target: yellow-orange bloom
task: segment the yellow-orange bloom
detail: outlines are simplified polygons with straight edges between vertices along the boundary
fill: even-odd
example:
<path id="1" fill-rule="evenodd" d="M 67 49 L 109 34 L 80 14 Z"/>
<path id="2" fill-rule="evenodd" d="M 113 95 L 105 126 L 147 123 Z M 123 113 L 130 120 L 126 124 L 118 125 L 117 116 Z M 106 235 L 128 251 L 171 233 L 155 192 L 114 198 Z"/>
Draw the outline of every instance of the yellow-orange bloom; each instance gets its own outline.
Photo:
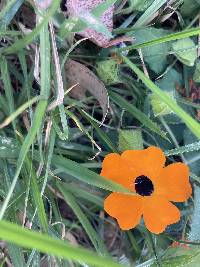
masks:
<path id="1" fill-rule="evenodd" d="M 170 202 L 184 202 L 192 195 L 192 189 L 189 180 L 189 168 L 183 163 L 174 163 L 164 167 L 166 159 L 163 151 L 159 148 L 153 146 L 143 150 L 130 150 L 124 151 L 121 155 L 114 153 L 108 154 L 103 161 L 101 175 L 122 185 L 138 195 L 131 195 L 113 192 L 104 200 L 104 210 L 111 216 L 116 218 L 121 229 L 128 230 L 138 225 L 142 215 L 148 231 L 158 234 L 163 232 L 168 225 L 178 222 L 180 218 L 180 212 L 176 206 Z"/>

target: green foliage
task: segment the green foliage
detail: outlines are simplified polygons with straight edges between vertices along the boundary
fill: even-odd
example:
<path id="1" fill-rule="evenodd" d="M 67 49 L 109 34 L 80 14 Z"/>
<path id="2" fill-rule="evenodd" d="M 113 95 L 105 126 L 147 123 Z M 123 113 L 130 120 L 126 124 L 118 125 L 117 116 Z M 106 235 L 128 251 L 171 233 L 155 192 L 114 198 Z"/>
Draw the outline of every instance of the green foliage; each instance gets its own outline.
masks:
<path id="1" fill-rule="evenodd" d="M 164 138 L 166 138 L 165 135 L 165 133 L 160 129 L 159 125 L 158 125 L 149 118 L 142 112 L 133 105 L 132 105 L 127 101 L 125 100 L 121 97 L 115 93 L 113 92 L 110 93 L 110 94 L 113 100 L 114 101 L 120 106 L 126 110 L 131 114 L 138 120 L 148 128 L 152 131 L 155 132 Z"/>
<path id="2" fill-rule="evenodd" d="M 193 133 L 199 138 L 200 138 L 200 126 L 198 122 L 196 121 L 179 106 L 175 103 L 176 102 L 158 87 L 149 79 L 127 58 L 123 57 L 128 66 L 138 75 L 138 77 L 142 79 L 142 80 L 149 89 L 154 93 L 176 113 L 186 124 Z"/>
<path id="3" fill-rule="evenodd" d="M 156 81 L 156 85 L 158 85 L 158 87 L 162 89 L 162 91 L 166 93 L 167 95 L 171 97 L 171 99 L 177 103 L 176 99 L 179 97 L 176 88 L 177 87 L 181 88 L 183 86 L 183 82 L 182 75 L 174 69 L 172 67 L 160 80 Z M 180 120 L 172 109 L 171 109 L 162 101 L 161 101 L 159 97 L 154 94 L 156 93 L 152 94 L 153 100 L 151 97 L 151 102 L 153 110 L 155 116 L 161 116 L 165 115 L 165 120 L 170 123 L 178 123 L 181 121 Z"/>
<path id="4" fill-rule="evenodd" d="M 52 160 L 53 164 L 62 171 L 67 174 L 83 182 L 91 185 L 97 187 L 105 189 L 111 191 L 130 193 L 130 191 L 119 184 L 105 178 L 77 163 L 71 160 L 63 158 L 59 156 L 55 155 L 53 155 Z"/>
<path id="5" fill-rule="evenodd" d="M 181 14 L 185 17 L 194 16 L 195 13 L 197 13 L 199 8 L 200 4 L 199 0 L 184 0 L 183 3 L 183 5 L 181 7 Z"/>
<path id="6" fill-rule="evenodd" d="M 180 243 L 180 248 L 179 246 L 175 248 L 170 247 L 166 252 L 162 258 L 162 266 L 169 267 L 169 266 L 176 267 L 198 267 L 199 265 L 199 256 L 200 258 L 199 248 L 198 246 L 194 246 L 187 244 L 187 241 L 185 245 L 185 243 Z M 154 264 L 150 266 L 157 266 Z"/>
<path id="7" fill-rule="evenodd" d="M 111 60 L 102 61 L 98 62 L 97 65 L 97 73 L 100 78 L 106 85 L 110 85 L 115 84 L 120 82 L 119 73 L 119 66 L 115 59 L 109 59 Z"/>
<path id="8" fill-rule="evenodd" d="M 87 217 L 87 215 L 82 211 L 75 198 L 67 189 L 67 186 L 61 183 L 57 185 L 58 187 L 58 188 L 63 195 L 66 202 L 72 209 L 74 213 L 75 213 L 79 220 L 89 237 L 91 241 L 97 252 L 101 255 L 108 255 L 107 249 L 106 248 L 100 237 L 94 229 L 91 224 Z"/>
<path id="9" fill-rule="evenodd" d="M 35 1 L 10 0 L 12 1 L 0 1 L 0 229 L 1 248 L 0 266 L 58 266 L 89 267 L 94 266 L 111 267 L 134 266 L 141 267 L 155 265 L 157 257 L 161 266 L 184 266 L 195 267 L 199 266 L 199 228 L 200 136 L 198 93 L 200 65 L 197 56 L 198 45 L 196 36 L 200 34 L 198 19 L 200 0 L 169 1 L 163 0 L 133 0 L 125 1 L 108 0 L 102 2 L 89 12 L 84 9 L 86 5 L 78 5 L 83 8 L 77 15 L 69 18 L 60 8 L 61 0 L 43 1 L 48 8 L 38 9 Z M 109 153 L 119 153 L 128 149 L 142 149 L 151 145 L 159 146 L 163 150 L 167 158 L 167 163 L 182 161 L 186 162 L 190 169 L 190 180 L 194 190 L 194 200 L 176 204 L 181 212 L 181 220 L 178 225 L 168 227 L 163 235 L 150 235 L 142 223 L 135 229 L 128 231 L 120 231 L 116 222 L 103 211 L 105 197 L 109 192 L 132 193 L 121 185 L 99 175 L 104 157 Z M 98 31 L 107 38 L 115 39 L 117 45 L 106 48 L 100 47 L 90 39 L 81 39 L 75 34 L 87 28 Z M 113 3 L 116 7 L 113 16 L 113 32 L 110 31 L 101 19 L 102 15 Z M 187 245 L 189 249 L 183 247 L 171 248 L 171 240 L 180 239 L 194 241 Z M 74 70 L 71 84 L 69 77 L 69 61 L 78 63 L 81 68 Z M 64 87 L 64 101 L 52 110 L 50 104 L 57 98 L 63 99 L 59 92 Z M 189 80 L 193 77 L 194 83 L 191 93 Z M 130 36 L 136 38 L 135 42 L 129 43 Z M 187 98 L 196 93 L 195 101 Z M 101 81 L 96 78 L 95 73 L 100 77 Z"/>
<path id="10" fill-rule="evenodd" d="M 165 68 L 167 65 L 167 55 L 170 50 L 171 46 L 170 42 L 166 43 L 165 41 L 165 43 L 149 46 L 142 49 L 142 52 L 145 62 L 147 62 L 150 68 L 157 73 L 161 73 Z M 169 31 L 152 27 L 146 27 L 148 28 L 141 29 L 134 31 L 134 36 L 136 39 L 136 45 L 158 38 L 161 38 L 169 34 Z"/>
<path id="11" fill-rule="evenodd" d="M 136 28 L 144 26 L 148 24 L 149 20 L 153 19 L 152 18 L 152 14 L 154 13 L 155 14 L 162 6 L 163 5 L 166 3 L 166 0 L 154 0 L 153 2 L 145 11 L 139 18 L 135 23 L 134 26 Z"/>
<path id="12" fill-rule="evenodd" d="M 162 266 L 165 267 L 184 267 L 189 266 L 189 265 L 193 260 L 192 261 L 192 256 L 190 255 L 184 255 L 180 256 L 177 256 L 173 258 L 169 258 L 168 260 L 163 260 L 162 262 Z M 156 267 L 157 265 L 153 264 L 155 265 L 152 265 L 152 267 Z"/>
<path id="13" fill-rule="evenodd" d="M 163 101 L 160 101 L 159 97 L 157 95 L 153 94 L 151 96 L 151 103 L 154 114 L 154 116 L 160 116 L 167 115 L 173 112 L 172 111 Z M 170 93 L 166 93 L 172 98 L 173 98 L 173 92 L 168 92 Z"/>
<path id="14" fill-rule="evenodd" d="M 0 221 L 0 237 L 4 240 L 12 242 L 20 246 L 37 249 L 42 252 L 47 253 L 54 255 L 58 257 L 63 257 L 67 259 L 72 259 L 72 260 L 85 262 L 93 265 L 103 267 L 107 265 L 111 267 L 120 267 L 124 266 L 113 261 L 109 258 L 103 257 L 96 254 L 83 248 L 75 247 L 66 242 L 50 237 L 47 235 L 42 234 L 29 230 L 23 228 L 15 224 L 12 224 L 4 221 Z"/>
<path id="15" fill-rule="evenodd" d="M 196 49 L 195 44 L 191 38 L 186 38 L 184 39 L 178 40 L 178 41 L 173 43 L 172 45 L 173 51 L 174 51 L 177 58 L 184 64 L 188 66 L 194 66 L 195 61 L 197 58 L 197 53 Z"/>
<path id="16" fill-rule="evenodd" d="M 15 15 L 18 10 L 21 6 L 23 2 L 23 0 L 19 0 L 17 1 L 13 0 L 11 1 L 7 1 L 6 5 L 0 10 L 0 30 L 6 29 L 6 28 L 9 24 Z"/>
<path id="17" fill-rule="evenodd" d="M 144 42 L 140 44 L 132 45 L 128 46 L 128 48 L 126 47 L 124 47 L 116 49 L 116 51 L 120 52 L 130 50 L 128 51 L 140 48 L 148 47 L 153 45 L 160 44 L 172 41 L 189 37 L 197 35 L 200 33 L 200 27 L 195 27 L 197 28 L 193 28 L 178 32 L 173 33 L 159 38 L 155 38 L 149 41 L 144 41 Z"/>
<path id="18" fill-rule="evenodd" d="M 118 145 L 119 151 L 123 152 L 125 150 L 139 150 L 143 149 L 143 141 L 142 134 L 140 129 L 136 129 L 134 130 L 120 130 L 119 132 L 119 136 Z"/>

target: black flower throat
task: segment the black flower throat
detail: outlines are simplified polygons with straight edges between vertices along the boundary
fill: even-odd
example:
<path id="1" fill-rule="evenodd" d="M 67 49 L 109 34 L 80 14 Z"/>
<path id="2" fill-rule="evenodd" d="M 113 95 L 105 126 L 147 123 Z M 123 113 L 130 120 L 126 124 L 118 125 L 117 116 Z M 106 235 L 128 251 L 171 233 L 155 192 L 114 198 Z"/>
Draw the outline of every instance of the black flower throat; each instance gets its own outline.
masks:
<path id="1" fill-rule="evenodd" d="M 136 193 L 142 196 L 149 196 L 153 193 L 154 189 L 153 183 L 152 182 L 147 176 L 141 175 L 142 176 L 138 176 L 135 181 L 135 187 Z"/>

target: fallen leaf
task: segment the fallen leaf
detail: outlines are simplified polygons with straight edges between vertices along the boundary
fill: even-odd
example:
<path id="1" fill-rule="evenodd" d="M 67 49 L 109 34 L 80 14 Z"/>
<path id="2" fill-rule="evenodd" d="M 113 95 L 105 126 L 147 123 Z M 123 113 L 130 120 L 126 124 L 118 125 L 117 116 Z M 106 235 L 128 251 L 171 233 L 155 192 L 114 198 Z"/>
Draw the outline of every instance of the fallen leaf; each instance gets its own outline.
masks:
<path id="1" fill-rule="evenodd" d="M 109 107 L 109 101 L 108 94 L 106 88 L 103 83 L 99 80 L 95 74 L 85 66 L 82 64 L 76 61 L 72 60 L 68 60 L 65 65 L 65 72 L 69 87 L 74 86 L 72 85 L 79 84 L 73 88 L 70 93 L 71 96 L 77 99 L 82 99 L 86 97 L 86 91 L 89 91 L 93 97 L 94 96 L 97 99 L 103 111 L 103 117 L 102 122 L 105 118 Z"/>

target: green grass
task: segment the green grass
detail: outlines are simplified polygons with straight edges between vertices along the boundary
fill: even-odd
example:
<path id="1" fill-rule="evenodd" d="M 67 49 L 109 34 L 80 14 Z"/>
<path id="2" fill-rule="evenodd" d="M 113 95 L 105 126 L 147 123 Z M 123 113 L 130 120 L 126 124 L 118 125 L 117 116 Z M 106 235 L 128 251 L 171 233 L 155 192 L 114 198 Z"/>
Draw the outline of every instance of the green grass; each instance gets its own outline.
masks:
<path id="1" fill-rule="evenodd" d="M 112 192 L 131 194 L 128 189 L 99 175 L 103 159 L 108 153 L 118 153 L 123 150 L 123 143 L 120 143 L 119 135 L 128 130 L 133 134 L 135 130 L 142 135 L 141 144 L 136 144 L 137 140 L 124 140 L 136 135 L 123 135 L 125 146 L 130 145 L 130 149 L 134 149 L 134 145 L 147 147 L 151 145 L 161 147 L 167 158 L 167 163 L 183 161 L 190 167 L 190 181 L 197 189 L 200 185 L 200 130 L 199 103 L 200 63 L 196 53 L 196 60 L 186 57 L 199 49 L 197 39 L 200 34 L 198 4 L 196 0 L 171 1 L 171 9 L 167 7 L 167 0 L 135 1 L 107 0 L 91 10 L 90 16 L 84 11 L 79 17 L 67 18 L 60 8 L 60 0 L 54 0 L 47 10 L 39 10 L 32 1 L 4 1 L 0 3 L 0 240 L 0 266 L 47 266 L 52 266 L 52 261 L 59 267 L 100 266 L 104 267 L 131 266 L 141 267 L 148 266 L 198 266 L 200 254 L 199 241 L 189 237 L 200 237 L 200 230 L 193 225 L 198 225 L 199 195 L 178 206 L 182 215 L 180 224 L 171 225 L 163 234 L 155 235 L 149 233 L 142 222 L 135 228 L 128 231 L 121 231 L 115 220 L 108 216 L 103 209 L 103 203 L 106 196 Z M 84 86 L 85 72 L 80 72 L 77 80 L 70 83 L 65 72 L 65 64 L 68 58 L 78 61 L 93 72 L 102 81 L 95 85 L 92 77 L 88 94 L 78 96 L 76 89 L 70 87 L 77 83 Z M 117 38 L 119 34 L 137 37 L 135 42 L 122 46 L 103 48 L 75 34 L 79 30 L 83 31 L 88 27 L 97 30 L 107 37 Z M 114 29 L 112 34 L 101 20 L 101 15 L 114 3 Z M 195 44 L 195 48 L 189 47 L 185 50 L 173 51 L 172 43 L 185 38 L 191 38 Z M 64 102 L 50 111 L 48 106 L 61 96 L 62 82 L 65 93 Z M 171 247 L 173 240 L 189 243 L 190 250 Z M 101 121 L 105 111 L 101 108 L 108 104 L 107 92 L 109 96 L 109 108 L 105 121 Z M 118 56 L 115 67 L 111 70 L 106 64 Z M 49 26 L 52 22 L 55 32 L 55 43 Z M 152 94 L 157 98 L 156 103 L 151 100 Z M 97 70 L 102 63 L 103 69 L 101 73 Z M 147 28 L 147 36 L 140 35 Z M 179 17 L 170 10 L 177 10 Z"/>

